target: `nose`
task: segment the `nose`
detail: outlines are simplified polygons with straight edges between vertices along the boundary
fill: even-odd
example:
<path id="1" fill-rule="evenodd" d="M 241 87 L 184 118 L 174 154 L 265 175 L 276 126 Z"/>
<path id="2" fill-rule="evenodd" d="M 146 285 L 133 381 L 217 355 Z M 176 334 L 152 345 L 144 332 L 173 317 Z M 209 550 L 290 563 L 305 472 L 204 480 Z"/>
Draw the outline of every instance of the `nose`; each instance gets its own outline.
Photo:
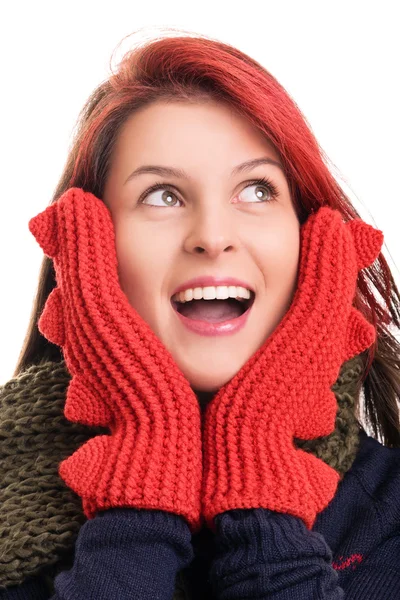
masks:
<path id="1" fill-rule="evenodd" d="M 209 257 L 214 259 L 218 257 L 221 252 L 233 252 L 237 244 L 236 239 L 237 239 L 233 217 L 229 214 L 229 210 L 217 206 L 216 201 L 214 206 L 210 208 L 209 206 L 193 213 L 188 232 L 185 238 L 184 246 L 187 252 L 201 254 L 207 253 Z"/>

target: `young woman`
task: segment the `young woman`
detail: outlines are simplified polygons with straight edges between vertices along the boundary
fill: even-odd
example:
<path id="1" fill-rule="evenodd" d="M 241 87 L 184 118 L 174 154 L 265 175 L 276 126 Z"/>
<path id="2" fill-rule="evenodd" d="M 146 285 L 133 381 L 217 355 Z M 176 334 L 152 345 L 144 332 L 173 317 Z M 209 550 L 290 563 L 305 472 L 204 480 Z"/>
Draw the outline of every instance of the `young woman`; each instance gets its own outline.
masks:
<path id="1" fill-rule="evenodd" d="M 321 150 L 294 101 L 267 70 L 235 48 L 207 37 L 160 38 L 126 54 L 116 73 L 98 87 L 86 103 L 65 169 L 50 205 L 29 221 L 29 229 L 45 252 L 32 319 L 13 379 L 1 388 L 0 409 L 2 468 L 1 598 L 86 599 L 170 598 L 389 599 L 400 597 L 400 504 L 399 345 L 388 326 L 399 327 L 399 293 L 382 252 L 383 233 L 362 221 L 329 170 Z M 360 423 L 362 409 L 374 436 L 369 436 Z"/>

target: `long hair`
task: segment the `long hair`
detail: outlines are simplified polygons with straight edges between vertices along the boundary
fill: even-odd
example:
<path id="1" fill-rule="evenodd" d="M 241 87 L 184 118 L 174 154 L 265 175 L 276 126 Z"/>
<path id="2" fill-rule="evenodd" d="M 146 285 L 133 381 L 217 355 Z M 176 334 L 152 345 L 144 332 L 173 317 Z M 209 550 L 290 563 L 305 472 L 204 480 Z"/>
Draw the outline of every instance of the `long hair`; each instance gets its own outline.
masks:
<path id="1" fill-rule="evenodd" d="M 340 211 L 345 221 L 360 217 L 328 167 L 329 161 L 314 136 L 306 119 L 292 98 L 273 76 L 256 61 L 232 46 L 202 35 L 157 36 L 124 54 L 115 72 L 92 92 L 79 114 L 72 143 L 63 172 L 50 203 L 55 202 L 69 187 L 76 186 L 91 192 L 101 199 L 110 165 L 112 151 L 122 126 L 135 111 L 158 100 L 177 102 L 202 102 L 218 99 L 245 117 L 265 135 L 275 148 L 283 163 L 291 194 L 300 222 L 304 223 L 310 213 L 325 205 Z M 364 394 L 364 416 L 375 437 L 388 447 L 400 447 L 399 397 L 400 393 L 399 355 L 400 345 L 387 326 L 400 327 L 400 302 L 399 293 L 386 260 L 381 252 L 373 265 L 359 272 L 354 304 L 375 327 L 377 335 L 375 344 L 362 354 L 364 367 L 360 387 Z M 47 298 L 56 284 L 52 260 L 45 256 L 41 265 L 37 290 L 27 331 L 14 373 L 14 378 L 29 366 L 49 360 L 63 361 L 61 350 L 40 334 L 37 324 Z"/>

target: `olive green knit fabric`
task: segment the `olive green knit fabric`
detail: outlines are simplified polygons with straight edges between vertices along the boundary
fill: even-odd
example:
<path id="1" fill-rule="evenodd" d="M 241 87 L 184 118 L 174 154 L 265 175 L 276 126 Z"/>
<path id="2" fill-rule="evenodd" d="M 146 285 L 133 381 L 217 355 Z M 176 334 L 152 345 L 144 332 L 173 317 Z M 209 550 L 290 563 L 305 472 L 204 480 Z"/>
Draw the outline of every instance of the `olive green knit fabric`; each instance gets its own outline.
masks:
<path id="1" fill-rule="evenodd" d="M 0 589 L 21 584 L 27 577 L 42 574 L 46 579 L 50 593 L 54 593 L 53 580 L 60 571 L 71 568 L 74 560 L 74 549 L 79 530 L 86 519 L 82 511 L 81 500 L 58 476 L 58 464 L 94 435 L 110 433 L 109 429 L 101 427 L 89 427 L 69 422 L 63 413 L 67 388 L 71 378 L 64 362 L 45 362 L 31 367 L 0 387 Z M 360 426 L 356 414 L 363 370 L 363 362 L 360 354 L 343 364 L 338 379 L 332 389 L 338 401 L 338 408 L 335 431 L 328 436 L 311 440 L 295 440 L 295 445 L 323 460 L 343 476 L 350 468 L 358 451 Z M 174 600 L 189 599 L 187 584 L 182 571 L 177 577 Z"/>

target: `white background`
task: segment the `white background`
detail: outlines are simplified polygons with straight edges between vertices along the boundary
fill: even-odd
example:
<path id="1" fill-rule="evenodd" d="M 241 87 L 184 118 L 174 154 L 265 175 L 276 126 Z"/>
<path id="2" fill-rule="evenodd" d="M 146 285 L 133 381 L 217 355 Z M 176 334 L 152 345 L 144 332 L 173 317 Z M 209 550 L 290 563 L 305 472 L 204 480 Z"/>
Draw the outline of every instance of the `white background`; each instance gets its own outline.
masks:
<path id="1" fill-rule="evenodd" d="M 28 229 L 28 220 L 48 205 L 63 168 L 78 112 L 93 89 L 108 76 L 110 59 L 114 50 L 114 65 L 141 35 L 153 37 L 152 27 L 176 27 L 194 33 L 206 34 L 234 45 L 257 60 L 281 82 L 302 110 L 319 142 L 336 167 L 334 171 L 364 219 L 385 233 L 383 251 L 399 284 L 400 243 L 398 239 L 400 106 L 399 66 L 400 50 L 399 22 L 396 0 L 376 2 L 343 0 L 316 2 L 279 0 L 252 2 L 129 2 L 56 2 L 4 2 L 0 11 L 1 109 L 1 134 L 0 301 L 0 385 L 11 377 L 27 328 L 43 253 Z M 146 29 L 128 39 L 117 48 L 122 39 L 140 28 Z"/>

